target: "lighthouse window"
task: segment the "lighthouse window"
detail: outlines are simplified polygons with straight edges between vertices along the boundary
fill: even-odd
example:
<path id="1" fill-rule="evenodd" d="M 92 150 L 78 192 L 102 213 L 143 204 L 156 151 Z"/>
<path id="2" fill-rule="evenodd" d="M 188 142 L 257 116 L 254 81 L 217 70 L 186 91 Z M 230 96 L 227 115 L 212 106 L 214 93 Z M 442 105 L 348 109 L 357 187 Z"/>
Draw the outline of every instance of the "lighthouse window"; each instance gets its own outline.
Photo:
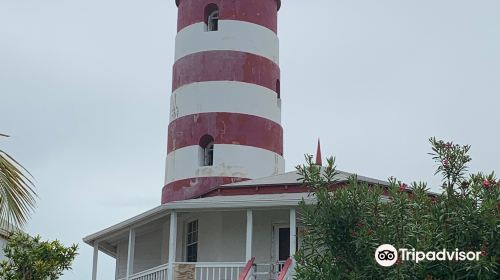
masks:
<path id="1" fill-rule="evenodd" d="M 214 152 L 214 139 L 213 137 L 209 135 L 204 135 L 200 140 L 200 144 L 199 144 L 201 149 L 200 151 L 201 153 L 200 162 L 202 166 L 212 166 L 213 164 Z"/>
<path id="2" fill-rule="evenodd" d="M 212 4 L 207 5 L 205 9 L 205 17 L 206 31 L 218 31 L 219 9 L 217 5 L 212 3 Z"/>
<path id="3" fill-rule="evenodd" d="M 276 91 L 278 99 L 280 99 L 280 82 L 279 78 L 276 82 Z"/>
<path id="4" fill-rule="evenodd" d="M 218 11 L 215 11 L 209 16 L 208 21 L 208 31 L 217 31 L 218 29 Z"/>
<path id="5" fill-rule="evenodd" d="M 205 159 L 204 164 L 206 166 L 211 166 L 213 165 L 213 161 L 214 143 L 212 142 L 210 142 L 205 149 L 205 153 L 204 158 Z"/>

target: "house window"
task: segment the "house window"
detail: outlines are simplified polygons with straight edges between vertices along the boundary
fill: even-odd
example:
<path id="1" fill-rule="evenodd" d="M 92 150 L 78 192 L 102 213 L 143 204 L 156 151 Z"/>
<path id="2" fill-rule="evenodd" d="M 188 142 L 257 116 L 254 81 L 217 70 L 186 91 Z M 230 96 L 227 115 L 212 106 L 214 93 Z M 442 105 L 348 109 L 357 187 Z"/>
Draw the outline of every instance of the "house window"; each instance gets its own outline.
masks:
<path id="1" fill-rule="evenodd" d="M 208 135 L 204 135 L 200 140 L 199 144 L 201 148 L 200 152 L 201 152 L 200 162 L 202 166 L 213 166 L 214 158 L 214 139 L 212 136 Z"/>
<path id="2" fill-rule="evenodd" d="M 207 5 L 205 9 L 205 17 L 206 31 L 218 31 L 219 9 L 217 5 L 212 3 L 212 4 Z"/>
<path id="3" fill-rule="evenodd" d="M 186 261 L 189 262 L 197 262 L 198 242 L 198 220 L 194 220 L 194 221 L 188 223 L 187 226 L 187 234 L 186 253 Z"/>

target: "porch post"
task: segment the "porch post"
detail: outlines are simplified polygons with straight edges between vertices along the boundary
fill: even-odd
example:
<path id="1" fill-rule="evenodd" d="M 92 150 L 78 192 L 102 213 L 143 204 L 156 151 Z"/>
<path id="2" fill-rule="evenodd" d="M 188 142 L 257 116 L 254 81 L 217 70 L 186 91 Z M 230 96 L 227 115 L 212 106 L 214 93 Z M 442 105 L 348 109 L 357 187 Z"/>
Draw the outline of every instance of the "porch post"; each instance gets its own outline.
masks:
<path id="1" fill-rule="evenodd" d="M 168 264 L 168 280 L 174 280 L 174 266 L 176 254 L 176 244 L 177 222 L 177 212 L 173 211 L 172 210 L 170 217 L 169 247 Z"/>
<path id="2" fill-rule="evenodd" d="M 98 257 L 99 243 L 96 241 L 95 243 L 94 241 L 93 259 L 92 276 L 92 280 L 96 280 L 97 278 L 97 269 Z"/>
<path id="3" fill-rule="evenodd" d="M 249 261 L 252 257 L 252 253 L 253 233 L 253 214 L 252 210 L 248 209 L 246 213 L 247 217 L 246 236 L 246 257 L 245 261 Z"/>
<path id="4" fill-rule="evenodd" d="M 290 256 L 292 259 L 295 254 L 296 252 L 296 209 L 291 207 L 290 212 Z"/>
<path id="5" fill-rule="evenodd" d="M 115 279 L 118 279 L 119 271 L 120 271 L 119 262 L 119 258 L 121 250 L 119 249 L 122 247 L 118 246 L 117 247 L 116 251 L 115 266 Z"/>
<path id="6" fill-rule="evenodd" d="M 126 279 L 129 280 L 131 275 L 133 274 L 134 259 L 135 249 L 135 231 L 132 227 L 129 231 L 129 239 L 127 257 Z"/>

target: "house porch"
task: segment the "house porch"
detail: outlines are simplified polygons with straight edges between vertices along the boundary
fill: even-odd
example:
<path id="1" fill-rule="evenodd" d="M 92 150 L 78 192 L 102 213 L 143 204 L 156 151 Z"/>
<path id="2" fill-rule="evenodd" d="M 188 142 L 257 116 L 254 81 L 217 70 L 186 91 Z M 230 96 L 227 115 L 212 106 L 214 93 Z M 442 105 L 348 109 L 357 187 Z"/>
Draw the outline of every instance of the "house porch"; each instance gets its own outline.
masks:
<path id="1" fill-rule="evenodd" d="M 296 206 L 303 198 L 310 200 L 307 194 L 276 194 L 227 197 L 213 197 L 196 199 L 165 204 L 124 222 L 85 238 L 85 242 L 94 247 L 94 259 L 93 280 L 97 279 L 97 264 L 99 251 L 116 258 L 116 279 L 136 280 L 163 279 L 238 279 L 249 263 L 251 270 L 247 274 L 248 279 L 277 279 L 287 259 L 295 254 L 301 235 L 301 226 L 297 224 Z M 291 267 L 287 277 L 291 276 L 293 270 Z"/>

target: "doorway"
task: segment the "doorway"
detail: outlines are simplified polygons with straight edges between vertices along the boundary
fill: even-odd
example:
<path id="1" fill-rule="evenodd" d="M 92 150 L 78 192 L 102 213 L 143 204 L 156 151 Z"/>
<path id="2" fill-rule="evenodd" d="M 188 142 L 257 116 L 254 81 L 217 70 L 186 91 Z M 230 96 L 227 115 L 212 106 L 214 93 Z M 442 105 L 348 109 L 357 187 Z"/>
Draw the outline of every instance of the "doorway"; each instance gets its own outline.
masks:
<path id="1" fill-rule="evenodd" d="M 277 264 L 279 268 L 274 271 L 280 271 L 285 262 L 290 256 L 290 228 L 288 224 L 274 224 L 273 227 L 273 236 L 272 240 L 273 244 L 272 260 L 273 264 Z M 299 225 L 296 229 L 297 236 L 296 241 L 296 245 L 297 251 L 300 247 L 303 234 L 303 227 Z"/>

